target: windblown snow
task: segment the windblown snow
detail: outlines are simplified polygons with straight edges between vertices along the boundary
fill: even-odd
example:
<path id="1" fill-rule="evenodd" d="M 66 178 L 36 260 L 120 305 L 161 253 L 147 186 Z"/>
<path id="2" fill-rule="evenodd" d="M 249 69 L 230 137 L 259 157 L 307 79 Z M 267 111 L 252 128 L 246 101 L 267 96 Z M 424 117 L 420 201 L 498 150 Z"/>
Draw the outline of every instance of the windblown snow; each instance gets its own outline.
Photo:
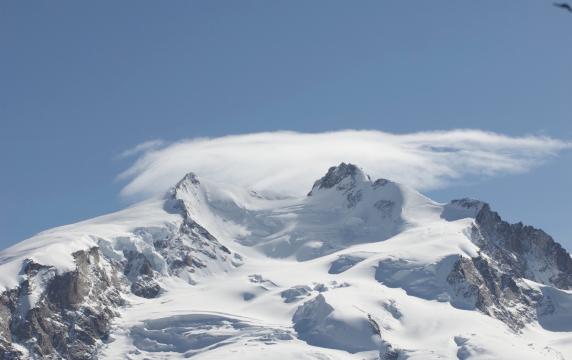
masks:
<path id="1" fill-rule="evenodd" d="M 569 255 L 543 233 L 529 227 L 505 224 L 484 202 L 465 199 L 441 205 L 403 185 L 385 179 L 372 180 L 355 165 L 341 163 L 316 182 L 307 196 L 293 198 L 271 193 L 258 193 L 228 184 L 209 182 L 190 173 L 165 196 L 149 200 L 116 213 L 47 231 L 0 252 L 0 293 L 8 294 L 25 282 L 27 291 L 5 296 L 0 304 L 0 319 L 6 323 L 1 330 L 0 353 L 25 357 L 82 358 L 60 344 L 43 345 L 41 333 L 26 322 L 28 312 L 46 302 L 57 303 L 47 290 L 50 280 L 78 270 L 78 252 L 97 248 L 99 273 L 115 274 L 122 303 L 107 306 L 117 311 L 103 337 L 91 334 L 83 324 L 81 328 L 95 340 L 85 348 L 93 352 L 90 356 L 103 359 L 399 359 L 572 359 L 572 272 Z M 92 288 L 72 306 L 74 311 L 101 310 L 96 298 L 90 295 L 100 289 Z M 30 263 L 39 264 L 37 273 L 25 269 Z M 16 331 L 16 323 L 31 331 Z M 65 341 L 81 341 L 68 334 Z"/>

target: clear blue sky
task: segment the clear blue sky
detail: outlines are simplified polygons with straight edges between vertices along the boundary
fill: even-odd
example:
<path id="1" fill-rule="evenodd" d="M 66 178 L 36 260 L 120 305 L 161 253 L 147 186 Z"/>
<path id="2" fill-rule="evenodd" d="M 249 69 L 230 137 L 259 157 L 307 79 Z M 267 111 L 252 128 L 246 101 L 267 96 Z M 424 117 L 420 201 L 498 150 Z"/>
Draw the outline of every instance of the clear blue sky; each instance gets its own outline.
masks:
<path id="1" fill-rule="evenodd" d="M 310 132 L 350 128 L 377 129 L 397 133 L 439 129 L 476 128 L 512 135 L 541 134 L 572 140 L 572 16 L 543 0 L 419 1 L 145 1 L 2 1 L 0 12 L 0 249 L 44 229 L 99 215 L 126 206 L 117 194 L 123 185 L 114 177 L 129 164 L 116 158 L 120 152 L 146 140 L 161 138 L 167 140 L 284 129 Z M 469 195 L 488 201 L 506 218 L 542 227 L 572 250 L 572 153 L 567 153 L 528 174 L 506 176 L 468 185 L 458 185 L 428 194 L 438 201 Z"/>

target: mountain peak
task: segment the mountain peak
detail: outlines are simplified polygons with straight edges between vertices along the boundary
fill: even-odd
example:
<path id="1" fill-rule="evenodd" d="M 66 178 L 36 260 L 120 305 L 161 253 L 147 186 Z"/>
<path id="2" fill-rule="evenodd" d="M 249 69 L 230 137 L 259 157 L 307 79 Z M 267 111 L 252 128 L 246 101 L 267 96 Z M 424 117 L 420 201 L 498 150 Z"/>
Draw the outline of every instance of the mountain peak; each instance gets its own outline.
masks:
<path id="1" fill-rule="evenodd" d="M 371 180 L 369 176 L 364 173 L 362 169 L 353 164 L 343 162 L 339 165 L 330 167 L 325 175 L 320 179 L 315 182 L 308 196 L 311 196 L 314 191 L 320 189 L 327 189 L 335 187 L 340 190 L 345 190 L 352 187 L 357 183 L 364 182 L 370 182 Z"/>
<path id="2" fill-rule="evenodd" d="M 192 193 L 196 194 L 198 189 L 201 185 L 198 177 L 194 172 L 189 172 L 180 180 L 177 183 L 168 193 L 172 197 L 179 198 L 185 194 Z"/>
<path id="3" fill-rule="evenodd" d="M 202 190 L 201 187 L 201 183 L 195 173 L 189 172 L 171 188 L 166 194 L 166 199 L 165 208 L 171 211 L 183 211 L 184 216 L 187 217 L 189 209 L 192 206 L 189 204 L 196 202 L 197 199 L 201 197 Z"/>
<path id="4" fill-rule="evenodd" d="M 188 172 L 175 186 L 176 190 L 177 189 L 190 185 L 195 185 L 195 186 L 200 184 L 200 182 L 196 174 L 192 172 Z"/>

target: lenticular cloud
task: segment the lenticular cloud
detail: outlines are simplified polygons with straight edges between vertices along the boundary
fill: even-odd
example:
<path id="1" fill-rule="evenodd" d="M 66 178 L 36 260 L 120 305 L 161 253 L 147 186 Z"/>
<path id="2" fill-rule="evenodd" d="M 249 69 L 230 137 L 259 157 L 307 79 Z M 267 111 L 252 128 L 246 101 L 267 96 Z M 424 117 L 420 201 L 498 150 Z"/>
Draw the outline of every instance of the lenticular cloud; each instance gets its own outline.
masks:
<path id="1" fill-rule="evenodd" d="M 423 190 L 443 187 L 453 181 L 524 172 L 571 146 L 570 143 L 547 137 L 534 136 L 514 137 L 476 130 L 461 130 L 394 134 L 377 131 L 345 131 L 317 133 L 272 132 L 209 138 L 188 139 L 169 144 L 153 142 L 153 146 L 138 146 L 123 154 L 135 154 L 139 157 L 119 178 L 127 182 L 122 191 L 123 196 L 147 196 L 163 192 L 190 171 L 216 182 L 229 182 L 260 191 L 274 191 L 294 195 L 307 193 L 314 180 L 322 176 L 328 168 L 341 162 L 350 162 L 358 165 L 374 178 L 384 177 Z"/>

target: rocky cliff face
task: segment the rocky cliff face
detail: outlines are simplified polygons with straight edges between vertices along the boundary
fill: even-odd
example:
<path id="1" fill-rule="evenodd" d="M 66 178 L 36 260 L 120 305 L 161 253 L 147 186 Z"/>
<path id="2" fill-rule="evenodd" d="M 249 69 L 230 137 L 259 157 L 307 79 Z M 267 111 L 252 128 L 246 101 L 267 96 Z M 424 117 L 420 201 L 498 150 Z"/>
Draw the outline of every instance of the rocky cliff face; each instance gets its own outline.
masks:
<path id="1" fill-rule="evenodd" d="M 523 225 L 522 223 L 510 224 L 502 220 L 498 213 L 491 210 L 489 204 L 484 204 L 476 217 L 472 237 L 473 241 L 481 247 L 483 253 L 498 261 L 501 266 L 515 276 L 524 278 L 544 284 L 567 290 L 572 288 L 572 259 L 566 250 L 551 237 L 543 231 L 530 226 Z"/>
<path id="2" fill-rule="evenodd" d="M 456 262 L 446 281 L 451 285 L 454 296 L 464 300 L 487 315 L 500 319 L 514 330 L 518 330 L 528 323 L 538 319 L 539 314 L 545 315 L 551 311 L 546 305 L 550 303 L 550 298 L 543 295 L 540 290 L 532 288 L 525 283 L 525 279 L 567 290 L 572 286 L 572 260 L 568 252 L 543 231 L 521 223 L 510 224 L 502 220 L 498 213 L 491 210 L 488 204 L 473 200 L 464 199 L 451 202 L 456 206 L 460 206 L 468 211 L 474 211 L 475 217 L 469 236 L 474 243 L 480 247 L 479 256 L 470 259 L 462 257 Z"/>
<path id="3" fill-rule="evenodd" d="M 537 309 L 542 303 L 542 293 L 523 284 L 521 280 L 501 271 L 493 264 L 483 257 L 467 258 L 461 257 L 455 264 L 446 281 L 451 285 L 453 298 L 457 300 L 462 299 L 462 307 L 473 307 L 490 316 L 499 319 L 512 329 L 517 331 L 529 322 L 536 320 Z M 454 300 L 453 305 L 459 306 Z"/>
<path id="4" fill-rule="evenodd" d="M 77 265 L 76 271 L 58 274 L 52 268 L 30 261 L 23 264 L 22 273 L 24 278 L 19 287 L 3 293 L 1 298 L 0 309 L 2 329 L 2 343 L 0 351 L 4 358 L 18 359 L 31 358 L 42 358 L 91 359 L 99 344 L 108 337 L 111 321 L 117 314 L 116 309 L 125 303 L 121 295 L 122 282 L 119 273 L 119 264 L 103 263 L 98 247 L 87 250 L 73 253 Z"/>

